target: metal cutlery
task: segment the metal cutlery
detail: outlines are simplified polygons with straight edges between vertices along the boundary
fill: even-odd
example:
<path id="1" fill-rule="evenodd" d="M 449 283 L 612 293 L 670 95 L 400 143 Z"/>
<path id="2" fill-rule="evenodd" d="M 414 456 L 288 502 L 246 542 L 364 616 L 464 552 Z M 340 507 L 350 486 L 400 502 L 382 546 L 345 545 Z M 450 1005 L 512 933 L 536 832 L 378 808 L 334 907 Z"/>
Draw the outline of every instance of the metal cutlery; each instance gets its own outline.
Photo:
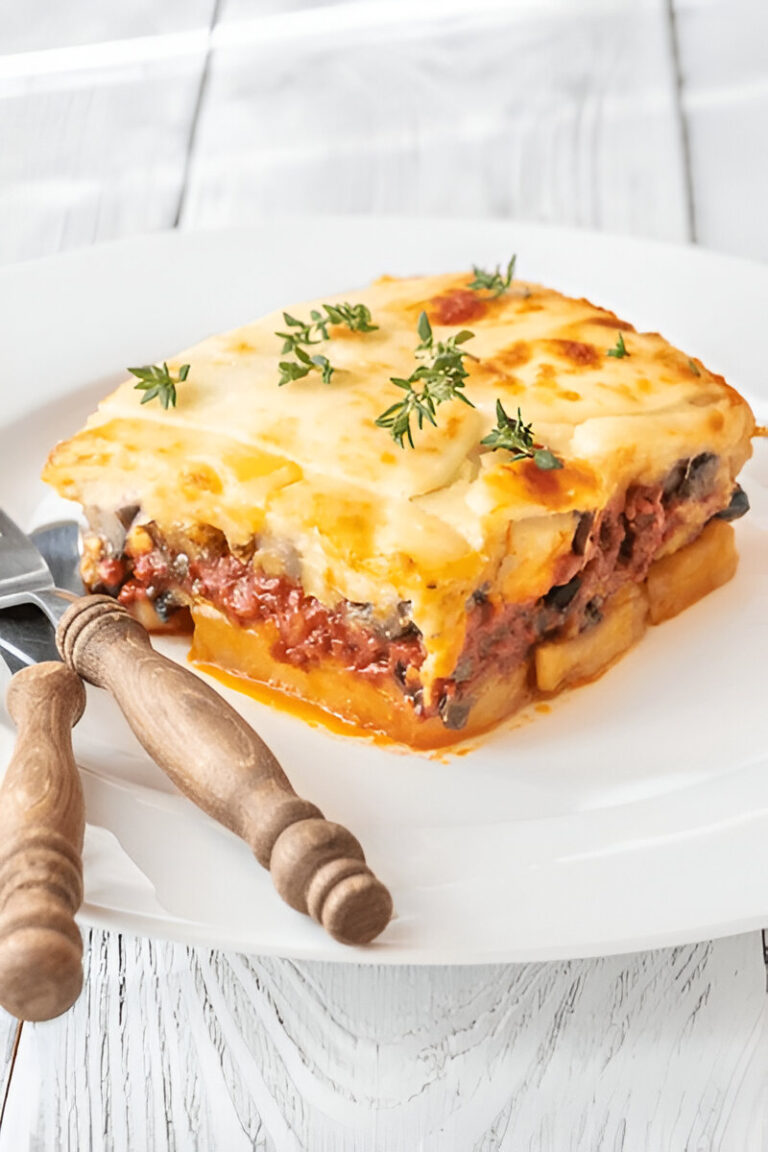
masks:
<path id="1" fill-rule="evenodd" d="M 142 746 L 185 795 L 206 812 L 246 841 L 263 867 L 270 870 L 276 890 L 290 906 L 316 919 L 333 937 L 345 943 L 367 944 L 387 925 L 393 909 L 390 894 L 367 866 L 362 848 L 350 831 L 325 819 L 318 808 L 295 793 L 274 755 L 245 721 L 226 701 L 199 677 L 155 651 L 144 628 L 117 602 L 107 596 L 77 596 L 56 586 L 51 571 L 35 547 L 6 514 L 0 511 L 0 608 L 29 602 L 41 609 L 56 628 L 56 645 L 67 667 L 87 681 L 111 692 Z"/>
<path id="2" fill-rule="evenodd" d="M 82 899 L 82 850 L 85 820 L 82 788 L 72 752 L 71 729 L 83 713 L 86 695 L 80 679 L 61 662 L 47 662 L 24 668 L 14 675 L 7 693 L 7 708 L 17 727 L 17 741 L 0 790 L 0 1002 L 11 1015 L 24 1020 L 47 1020 L 67 1010 L 78 996 L 82 985 L 82 941 L 74 917 Z"/>
<path id="3" fill-rule="evenodd" d="M 8 709 L 17 727 L 16 745 L 0 790 L 0 1005 L 21 1020 L 47 1020 L 70 1008 L 82 987 L 82 942 L 74 917 L 82 899 L 82 848 L 85 820 L 82 788 L 73 756 L 70 731 L 82 713 L 86 698 L 80 678 L 62 663 L 55 644 L 53 628 L 38 608 L 24 603 L 0 613 L 0 653 L 13 675 L 7 696 Z"/>

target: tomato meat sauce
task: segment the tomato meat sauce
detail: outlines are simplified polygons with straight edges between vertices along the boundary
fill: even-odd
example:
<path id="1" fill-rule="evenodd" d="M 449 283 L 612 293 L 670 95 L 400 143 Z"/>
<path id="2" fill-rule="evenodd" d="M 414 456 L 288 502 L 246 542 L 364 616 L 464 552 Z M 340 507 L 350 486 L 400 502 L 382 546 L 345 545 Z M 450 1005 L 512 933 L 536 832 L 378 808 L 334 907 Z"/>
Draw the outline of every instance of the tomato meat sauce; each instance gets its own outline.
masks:
<path id="1" fill-rule="evenodd" d="M 250 557 L 233 555 L 219 532 L 212 547 L 171 548 L 154 525 L 147 526 L 154 546 L 134 556 L 128 551 L 113 559 L 106 550 L 97 568 L 102 585 L 128 607 L 137 600 L 150 600 L 161 617 L 188 603 L 207 602 L 241 628 L 254 628 L 268 620 L 277 632 L 271 651 L 275 660 L 306 668 L 330 659 L 365 678 L 394 680 L 422 717 L 440 715 L 447 728 L 462 728 L 489 666 L 503 674 L 517 667 L 541 639 L 574 635 L 600 621 L 602 604 L 625 583 L 643 581 L 660 546 L 679 523 L 678 510 L 686 502 L 705 504 L 708 514 L 719 514 L 711 488 L 712 462 L 701 457 L 659 486 L 633 486 L 601 511 L 575 514 L 572 548 L 559 559 L 554 575 L 555 583 L 545 595 L 527 602 L 505 602 L 480 587 L 468 599 L 464 646 L 452 676 L 437 683 L 429 700 L 424 697 L 419 671 L 427 656 L 420 632 L 409 616 L 410 604 L 403 602 L 392 620 L 380 621 L 370 605 L 341 601 L 333 607 L 326 606 L 285 575 L 267 575 Z"/>

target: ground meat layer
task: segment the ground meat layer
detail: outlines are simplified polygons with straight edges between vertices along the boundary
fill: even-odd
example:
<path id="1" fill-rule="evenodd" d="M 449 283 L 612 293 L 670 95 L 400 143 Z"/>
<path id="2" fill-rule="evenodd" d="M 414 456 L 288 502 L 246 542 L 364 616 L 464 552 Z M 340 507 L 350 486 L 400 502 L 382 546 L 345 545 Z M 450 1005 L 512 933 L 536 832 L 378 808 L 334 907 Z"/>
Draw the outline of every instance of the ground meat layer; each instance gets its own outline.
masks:
<path id="1" fill-rule="evenodd" d="M 693 502 L 702 508 L 701 525 L 720 510 L 712 489 L 718 461 L 705 453 L 676 467 L 663 485 L 631 487 L 603 510 L 577 515 L 570 553 L 561 558 L 557 582 L 544 596 L 526 603 L 503 602 L 478 589 L 468 601 L 465 645 L 452 676 L 437 683 L 430 701 L 424 698 L 419 671 L 426 657 L 421 634 L 409 617 L 407 604 L 401 604 L 395 618 L 383 624 L 375 619 L 371 606 L 343 601 L 330 609 L 285 576 L 271 576 L 256 567 L 250 554 L 233 555 L 221 533 L 212 528 L 171 545 L 152 524 L 142 529 L 142 548 L 132 547 L 130 533 L 126 550 L 119 557 L 102 553 L 92 585 L 112 592 L 125 605 L 149 599 L 162 619 L 180 604 L 206 601 L 244 629 L 270 620 L 278 632 L 271 651 L 275 660 L 306 668 L 330 659 L 359 676 L 396 682 L 421 716 L 440 715 L 447 728 L 462 728 L 472 707 L 474 691 L 490 661 L 502 674 L 518 667 L 538 640 L 572 636 L 600 621 L 602 604 L 624 584 L 644 580 L 655 554 L 681 521 L 681 510 Z M 740 488 L 723 515 L 740 515 L 745 508 Z"/>

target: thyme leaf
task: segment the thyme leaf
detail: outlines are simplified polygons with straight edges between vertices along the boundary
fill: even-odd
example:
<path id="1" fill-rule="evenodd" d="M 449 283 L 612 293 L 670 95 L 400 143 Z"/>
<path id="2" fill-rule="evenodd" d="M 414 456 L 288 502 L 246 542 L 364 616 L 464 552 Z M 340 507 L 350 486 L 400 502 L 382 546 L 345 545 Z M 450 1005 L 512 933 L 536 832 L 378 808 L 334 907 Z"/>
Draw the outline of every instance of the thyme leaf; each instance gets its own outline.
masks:
<path id="1" fill-rule="evenodd" d="M 372 317 L 369 309 L 362 303 L 354 304 L 344 303 L 339 305 L 333 305 L 323 304 L 322 306 L 328 318 L 325 322 L 340 325 L 345 325 L 352 331 L 369 332 L 377 330 L 379 326 L 371 323 Z"/>
<path id="2" fill-rule="evenodd" d="M 404 448 L 406 439 L 410 447 L 414 447 L 411 418 L 415 416 L 419 429 L 423 428 L 425 421 L 436 427 L 436 410 L 439 405 L 451 399 L 458 399 L 471 407 L 475 406 L 462 391 L 468 374 L 463 363 L 464 358 L 471 355 L 460 347 L 475 335 L 465 328 L 445 341 L 436 341 L 426 312 L 421 312 L 416 329 L 421 341 L 414 350 L 416 357 L 425 361 L 416 368 L 408 378 L 390 378 L 393 384 L 405 392 L 403 399 L 392 405 L 375 420 L 376 425 L 388 430 L 399 447 Z"/>
<path id="3" fill-rule="evenodd" d="M 156 365 L 147 365 L 142 367 L 128 368 L 127 371 L 139 380 L 133 387 L 145 393 L 141 400 L 142 405 L 157 398 L 165 411 L 170 407 L 176 407 L 177 401 L 176 384 L 186 381 L 191 365 L 185 364 L 180 366 L 178 375 L 174 377 L 168 367 L 167 362 L 163 362 L 162 366 Z"/>
<path id="4" fill-rule="evenodd" d="M 468 284 L 469 288 L 475 291 L 490 291 L 490 300 L 499 297 L 510 287 L 514 274 L 516 255 L 513 255 L 509 261 L 506 270 L 506 274 L 502 275 L 499 264 L 493 272 L 488 272 L 473 264 L 474 279 Z"/>
<path id="5" fill-rule="evenodd" d="M 274 333 L 283 340 L 282 353 L 295 356 L 295 361 L 279 361 L 281 373 L 278 386 L 307 376 L 314 368 L 320 371 L 324 383 L 330 383 L 334 369 L 324 355 L 309 356 L 305 351 L 306 347 L 329 340 L 328 324 L 344 325 L 352 331 L 369 332 L 377 330 L 378 326 L 371 323 L 372 317 L 369 309 L 363 303 L 351 304 L 345 302 L 339 305 L 321 304 L 322 311 L 311 309 L 309 321 L 303 321 L 286 312 L 282 313 L 287 330 Z"/>
<path id="6" fill-rule="evenodd" d="M 631 356 L 625 344 L 622 331 L 620 331 L 617 336 L 616 346 L 608 351 L 607 355 L 618 359 Z"/>
<path id="7" fill-rule="evenodd" d="M 541 470 L 559 469 L 563 467 L 562 463 L 549 448 L 536 445 L 532 432 L 532 424 L 525 424 L 519 407 L 515 419 L 510 418 L 504 409 L 501 400 L 497 399 L 496 404 L 497 425 L 480 443 L 492 450 L 504 449 L 511 452 L 513 461 L 532 459 Z"/>
<path id="8" fill-rule="evenodd" d="M 325 355 L 316 355 L 310 356 L 302 346 L 297 345 L 293 350 L 296 361 L 280 361 L 279 366 L 281 374 L 278 382 L 278 386 L 306 377 L 311 371 L 316 370 L 320 371 L 323 383 L 330 384 L 334 369 Z"/>

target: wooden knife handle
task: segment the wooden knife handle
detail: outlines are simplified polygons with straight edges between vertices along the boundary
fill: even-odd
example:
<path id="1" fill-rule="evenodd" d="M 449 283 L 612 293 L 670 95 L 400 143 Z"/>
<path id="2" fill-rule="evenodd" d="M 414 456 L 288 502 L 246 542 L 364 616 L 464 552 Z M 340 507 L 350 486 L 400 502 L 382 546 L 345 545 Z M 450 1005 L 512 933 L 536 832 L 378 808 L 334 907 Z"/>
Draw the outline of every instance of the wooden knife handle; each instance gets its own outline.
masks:
<path id="1" fill-rule="evenodd" d="M 366 944 L 381 932 L 391 918 L 392 902 L 388 891 L 367 867 L 362 847 L 346 829 L 325 820 L 316 806 L 297 796 L 272 752 L 233 708 L 200 678 L 154 651 L 144 628 L 108 596 L 88 596 L 73 603 L 58 625 L 57 644 L 65 662 L 84 679 L 111 692 L 141 744 L 181 791 L 198 806 L 247 842 L 263 867 L 270 869 L 276 889 L 290 906 L 315 918 L 333 937 L 345 943 Z"/>
<path id="2" fill-rule="evenodd" d="M 72 752 L 71 729 L 83 713 L 86 692 L 80 679 L 64 664 L 50 662 L 23 669 L 13 677 L 7 692 L 7 707 L 18 729 L 16 746 L 0 790 L 0 1004 L 15 1017 L 31 1021 L 48 1020 L 66 1011 L 79 996 L 82 984 L 82 941 L 73 917 L 82 900 L 82 850 L 84 831 L 84 804 L 81 783 Z"/>

